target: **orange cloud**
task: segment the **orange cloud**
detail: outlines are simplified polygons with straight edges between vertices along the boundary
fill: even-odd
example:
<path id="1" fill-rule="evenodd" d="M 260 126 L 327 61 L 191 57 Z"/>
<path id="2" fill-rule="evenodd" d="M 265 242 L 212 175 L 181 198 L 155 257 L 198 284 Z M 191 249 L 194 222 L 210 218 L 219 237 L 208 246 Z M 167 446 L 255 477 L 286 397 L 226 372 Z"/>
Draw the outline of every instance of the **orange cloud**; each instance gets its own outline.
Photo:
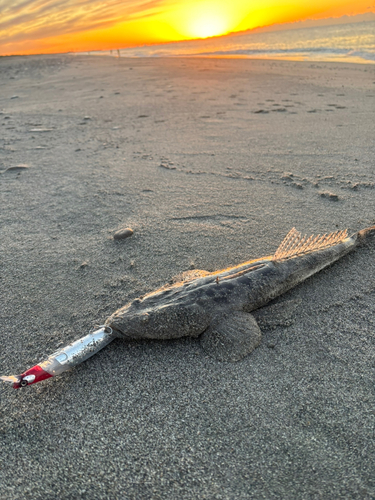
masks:
<path id="1" fill-rule="evenodd" d="M 289 0 L 263 0 L 260 6 L 252 10 L 242 21 L 237 27 L 236 31 L 252 29 L 257 27 L 275 24 L 287 23 L 309 19 L 322 19 L 332 17 L 340 17 L 344 15 L 352 15 L 375 11 L 375 6 L 370 0 L 358 0 L 356 3 L 351 0 L 318 0 L 301 2 L 297 2 Z"/>
<path id="2" fill-rule="evenodd" d="M 375 10 L 373 0 L 273 0 L 196 0 L 11 0 L 0 0 L 4 4 L 0 20 L 0 55 L 81 51 L 118 48 L 217 35 L 278 23 L 291 22 L 310 18 L 317 19 L 327 17 L 357 14 Z"/>

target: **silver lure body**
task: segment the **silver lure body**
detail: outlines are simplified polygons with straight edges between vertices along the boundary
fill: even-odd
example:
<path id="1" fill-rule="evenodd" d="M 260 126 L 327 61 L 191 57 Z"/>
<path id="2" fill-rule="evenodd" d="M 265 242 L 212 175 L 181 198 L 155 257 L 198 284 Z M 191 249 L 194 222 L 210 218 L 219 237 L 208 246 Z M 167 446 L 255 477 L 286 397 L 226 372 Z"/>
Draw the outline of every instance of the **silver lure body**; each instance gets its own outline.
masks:
<path id="1" fill-rule="evenodd" d="M 88 359 L 111 342 L 116 336 L 110 328 L 104 326 L 99 329 L 83 337 L 60 349 L 50 356 L 44 362 L 39 365 L 43 370 L 54 376 L 66 371 L 67 367 L 71 368 Z"/>

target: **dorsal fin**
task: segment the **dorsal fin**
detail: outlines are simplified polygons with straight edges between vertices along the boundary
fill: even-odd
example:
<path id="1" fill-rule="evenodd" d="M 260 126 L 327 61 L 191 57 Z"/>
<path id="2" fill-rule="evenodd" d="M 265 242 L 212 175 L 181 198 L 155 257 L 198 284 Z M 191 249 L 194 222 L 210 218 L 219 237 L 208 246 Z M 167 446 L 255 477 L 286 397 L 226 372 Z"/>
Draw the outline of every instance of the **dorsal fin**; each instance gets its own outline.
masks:
<path id="1" fill-rule="evenodd" d="M 348 230 L 338 231 L 320 236 L 321 235 L 316 236 L 312 235 L 309 238 L 307 235 L 303 235 L 294 228 L 292 228 L 280 245 L 276 251 L 272 259 L 274 261 L 284 260 L 306 254 L 333 246 L 343 241 L 348 235 Z"/>

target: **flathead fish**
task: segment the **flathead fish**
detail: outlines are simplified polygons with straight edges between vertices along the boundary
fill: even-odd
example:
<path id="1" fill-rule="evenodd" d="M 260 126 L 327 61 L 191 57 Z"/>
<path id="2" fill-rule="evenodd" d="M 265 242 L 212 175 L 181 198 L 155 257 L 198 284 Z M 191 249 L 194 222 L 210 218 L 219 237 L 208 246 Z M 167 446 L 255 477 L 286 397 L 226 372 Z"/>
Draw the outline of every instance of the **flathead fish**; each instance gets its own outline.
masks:
<path id="1" fill-rule="evenodd" d="M 118 337 L 125 339 L 174 339 L 184 337 L 200 337 L 200 343 L 205 351 L 220 361 L 238 361 L 253 351 L 261 342 L 261 330 L 251 313 L 333 263 L 362 244 L 375 234 L 375 225 L 348 236 L 347 230 L 339 231 L 321 236 L 303 236 L 293 227 L 273 255 L 245 262 L 236 266 L 213 272 L 194 270 L 183 273 L 161 288 L 131 302 L 112 314 L 100 329 L 59 350 L 42 363 L 36 365 L 20 375 L 0 378 L 5 381 L 12 382 L 14 388 L 24 387 L 59 374 L 87 359 Z"/>

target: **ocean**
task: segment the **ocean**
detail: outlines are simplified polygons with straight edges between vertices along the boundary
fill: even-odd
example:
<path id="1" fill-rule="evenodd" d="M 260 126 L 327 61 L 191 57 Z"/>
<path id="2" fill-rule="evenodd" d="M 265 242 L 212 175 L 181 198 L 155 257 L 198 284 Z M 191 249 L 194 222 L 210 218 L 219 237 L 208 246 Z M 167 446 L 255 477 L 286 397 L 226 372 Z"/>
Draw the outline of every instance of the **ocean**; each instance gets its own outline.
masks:
<path id="1" fill-rule="evenodd" d="M 375 63 L 375 21 L 355 22 L 355 23 L 272 31 L 248 32 L 201 40 L 187 41 L 98 52 L 94 54 L 109 54 L 119 57 L 152 57 L 195 56 L 218 57 L 237 57 L 316 61 L 334 61 L 360 63 Z"/>

